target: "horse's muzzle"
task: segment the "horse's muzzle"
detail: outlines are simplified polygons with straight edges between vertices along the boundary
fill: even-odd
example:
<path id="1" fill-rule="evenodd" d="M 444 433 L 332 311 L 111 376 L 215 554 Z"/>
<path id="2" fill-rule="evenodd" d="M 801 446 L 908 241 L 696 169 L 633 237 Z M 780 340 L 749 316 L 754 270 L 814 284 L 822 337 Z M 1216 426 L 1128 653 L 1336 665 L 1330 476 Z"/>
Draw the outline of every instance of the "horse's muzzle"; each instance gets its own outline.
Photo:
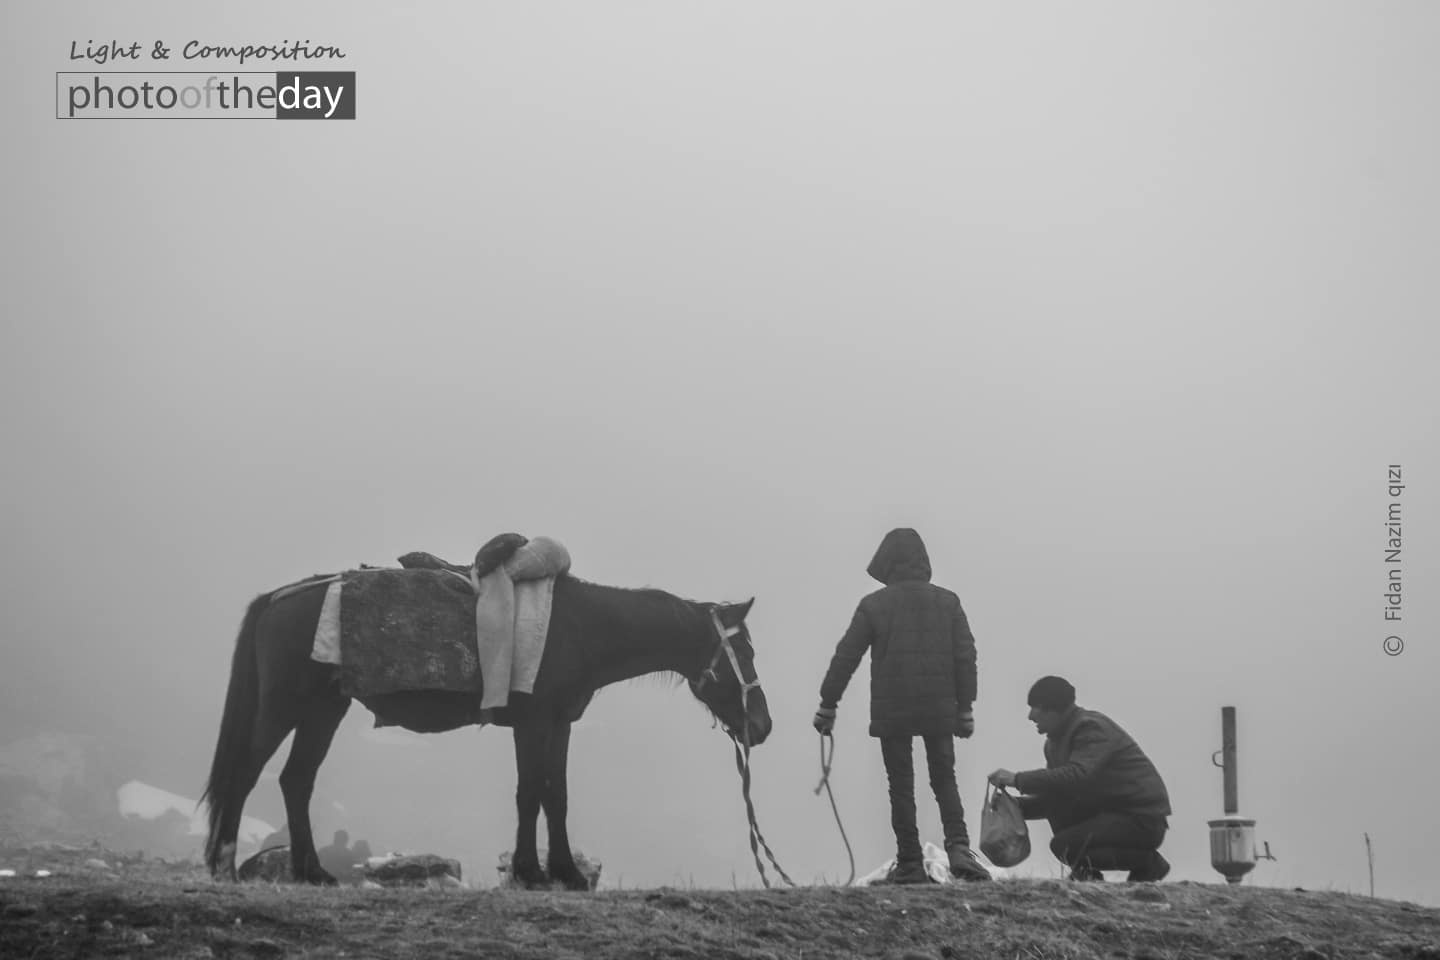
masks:
<path id="1" fill-rule="evenodd" d="M 747 724 L 749 729 L 749 741 L 751 746 L 756 746 L 764 742 L 767 738 L 771 731 L 772 725 L 768 715 L 758 722 L 753 719 Z"/>
<path id="2" fill-rule="evenodd" d="M 746 723 L 750 746 L 756 746 L 764 742 L 771 732 L 772 722 L 768 709 L 768 705 L 763 691 L 756 689 L 748 698 Z"/>

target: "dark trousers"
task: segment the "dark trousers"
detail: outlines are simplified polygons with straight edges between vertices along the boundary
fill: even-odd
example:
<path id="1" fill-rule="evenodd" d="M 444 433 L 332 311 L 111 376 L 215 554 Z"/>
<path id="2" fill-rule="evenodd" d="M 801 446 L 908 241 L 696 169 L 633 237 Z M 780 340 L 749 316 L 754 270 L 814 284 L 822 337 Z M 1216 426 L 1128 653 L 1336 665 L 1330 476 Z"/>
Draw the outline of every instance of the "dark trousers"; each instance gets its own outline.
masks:
<path id="1" fill-rule="evenodd" d="M 897 862 L 919 864 L 924 860 L 917 827 L 913 758 L 913 738 L 909 736 L 881 738 L 881 747 L 889 784 L 892 826 L 897 842 Z M 956 783 L 954 741 L 950 734 L 923 736 L 928 766 L 930 785 L 939 806 L 947 852 L 955 846 L 969 846 L 963 808 Z"/>
<path id="2" fill-rule="evenodd" d="M 1110 871 L 1142 869 L 1152 862 L 1152 857 L 1163 841 L 1168 825 L 1166 817 L 1119 813 L 1095 813 L 1090 811 L 1072 810 L 1047 817 L 1054 834 L 1050 845 L 1053 855 L 1072 869 Z"/>

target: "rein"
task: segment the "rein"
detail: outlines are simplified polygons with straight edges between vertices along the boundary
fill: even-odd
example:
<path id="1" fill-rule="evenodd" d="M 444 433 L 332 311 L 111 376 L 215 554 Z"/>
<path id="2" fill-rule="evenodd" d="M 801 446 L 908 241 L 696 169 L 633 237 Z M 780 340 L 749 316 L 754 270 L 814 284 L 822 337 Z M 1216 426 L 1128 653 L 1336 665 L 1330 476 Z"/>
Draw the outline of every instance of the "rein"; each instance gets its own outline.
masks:
<path id="1" fill-rule="evenodd" d="M 742 714 L 744 718 L 742 738 L 727 730 L 734 746 L 736 766 L 741 778 L 742 794 L 746 808 L 749 827 L 749 844 L 764 887 L 769 889 L 771 884 L 759 855 L 762 848 L 778 876 L 793 888 L 795 884 L 779 864 L 759 828 L 750 792 L 751 778 L 749 756 L 751 749 L 748 718 L 748 692 L 761 686 L 758 675 L 755 680 L 746 682 L 730 640 L 740 633 L 740 627 L 725 627 L 712 607 L 709 614 L 719 642 L 708 666 L 695 686 L 697 694 L 707 680 L 718 680 L 715 669 L 723 652 L 727 656 L 741 689 Z"/>
<path id="2" fill-rule="evenodd" d="M 788 885 L 792 887 L 797 886 L 779 864 L 760 831 L 750 795 L 750 781 L 749 756 L 750 748 L 747 724 L 743 753 L 740 740 L 731 735 L 735 750 L 736 764 L 742 780 L 742 794 L 745 802 L 749 824 L 749 841 L 753 856 L 764 887 L 769 889 L 771 885 L 759 856 L 759 848 L 763 848 L 766 855 L 778 875 Z"/>

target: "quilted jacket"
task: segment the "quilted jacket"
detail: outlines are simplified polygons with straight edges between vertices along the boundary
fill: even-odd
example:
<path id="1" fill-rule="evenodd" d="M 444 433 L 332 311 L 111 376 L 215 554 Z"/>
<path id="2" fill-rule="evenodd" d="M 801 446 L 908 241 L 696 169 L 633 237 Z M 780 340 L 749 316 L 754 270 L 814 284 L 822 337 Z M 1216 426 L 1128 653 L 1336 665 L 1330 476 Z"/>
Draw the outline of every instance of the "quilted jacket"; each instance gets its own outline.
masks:
<path id="1" fill-rule="evenodd" d="M 871 704 L 869 734 L 874 737 L 915 736 L 955 733 L 959 713 L 969 709 L 976 696 L 976 647 L 965 613 L 955 593 L 930 583 L 931 567 L 923 541 L 914 529 L 900 527 L 886 534 L 866 571 L 886 586 L 862 598 L 833 656 L 820 690 L 821 706 L 836 707 L 866 651 L 870 653 Z"/>

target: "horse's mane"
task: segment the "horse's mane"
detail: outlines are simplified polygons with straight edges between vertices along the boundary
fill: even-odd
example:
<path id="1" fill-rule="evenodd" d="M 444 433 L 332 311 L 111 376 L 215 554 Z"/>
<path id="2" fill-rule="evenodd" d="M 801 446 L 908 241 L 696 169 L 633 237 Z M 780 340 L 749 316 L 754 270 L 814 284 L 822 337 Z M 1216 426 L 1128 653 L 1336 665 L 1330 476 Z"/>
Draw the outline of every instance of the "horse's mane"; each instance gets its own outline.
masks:
<path id="1" fill-rule="evenodd" d="M 568 579 L 589 587 L 595 587 L 608 591 L 636 594 L 648 594 L 667 597 L 700 607 L 706 606 L 702 602 L 680 597 L 672 592 L 651 586 L 635 587 L 626 587 L 599 583 L 579 576 L 568 571 L 557 575 L 557 578 Z"/>
<path id="2" fill-rule="evenodd" d="M 567 572 L 561 576 L 587 588 L 614 596 L 641 599 L 659 605 L 673 616 L 678 626 L 694 627 L 696 619 L 702 617 L 711 605 L 679 596 L 663 589 L 651 587 L 632 588 L 596 583 Z M 678 671 L 658 671 L 633 678 L 629 683 L 652 683 L 675 687 L 685 682 L 686 678 Z"/>
<path id="3" fill-rule="evenodd" d="M 671 592 L 659 588 L 649 587 L 623 587 L 597 583 L 579 577 L 567 572 L 561 576 L 586 587 L 607 593 L 646 599 L 669 606 L 678 620 L 685 621 L 694 617 L 703 616 L 712 604 L 681 597 Z"/>

